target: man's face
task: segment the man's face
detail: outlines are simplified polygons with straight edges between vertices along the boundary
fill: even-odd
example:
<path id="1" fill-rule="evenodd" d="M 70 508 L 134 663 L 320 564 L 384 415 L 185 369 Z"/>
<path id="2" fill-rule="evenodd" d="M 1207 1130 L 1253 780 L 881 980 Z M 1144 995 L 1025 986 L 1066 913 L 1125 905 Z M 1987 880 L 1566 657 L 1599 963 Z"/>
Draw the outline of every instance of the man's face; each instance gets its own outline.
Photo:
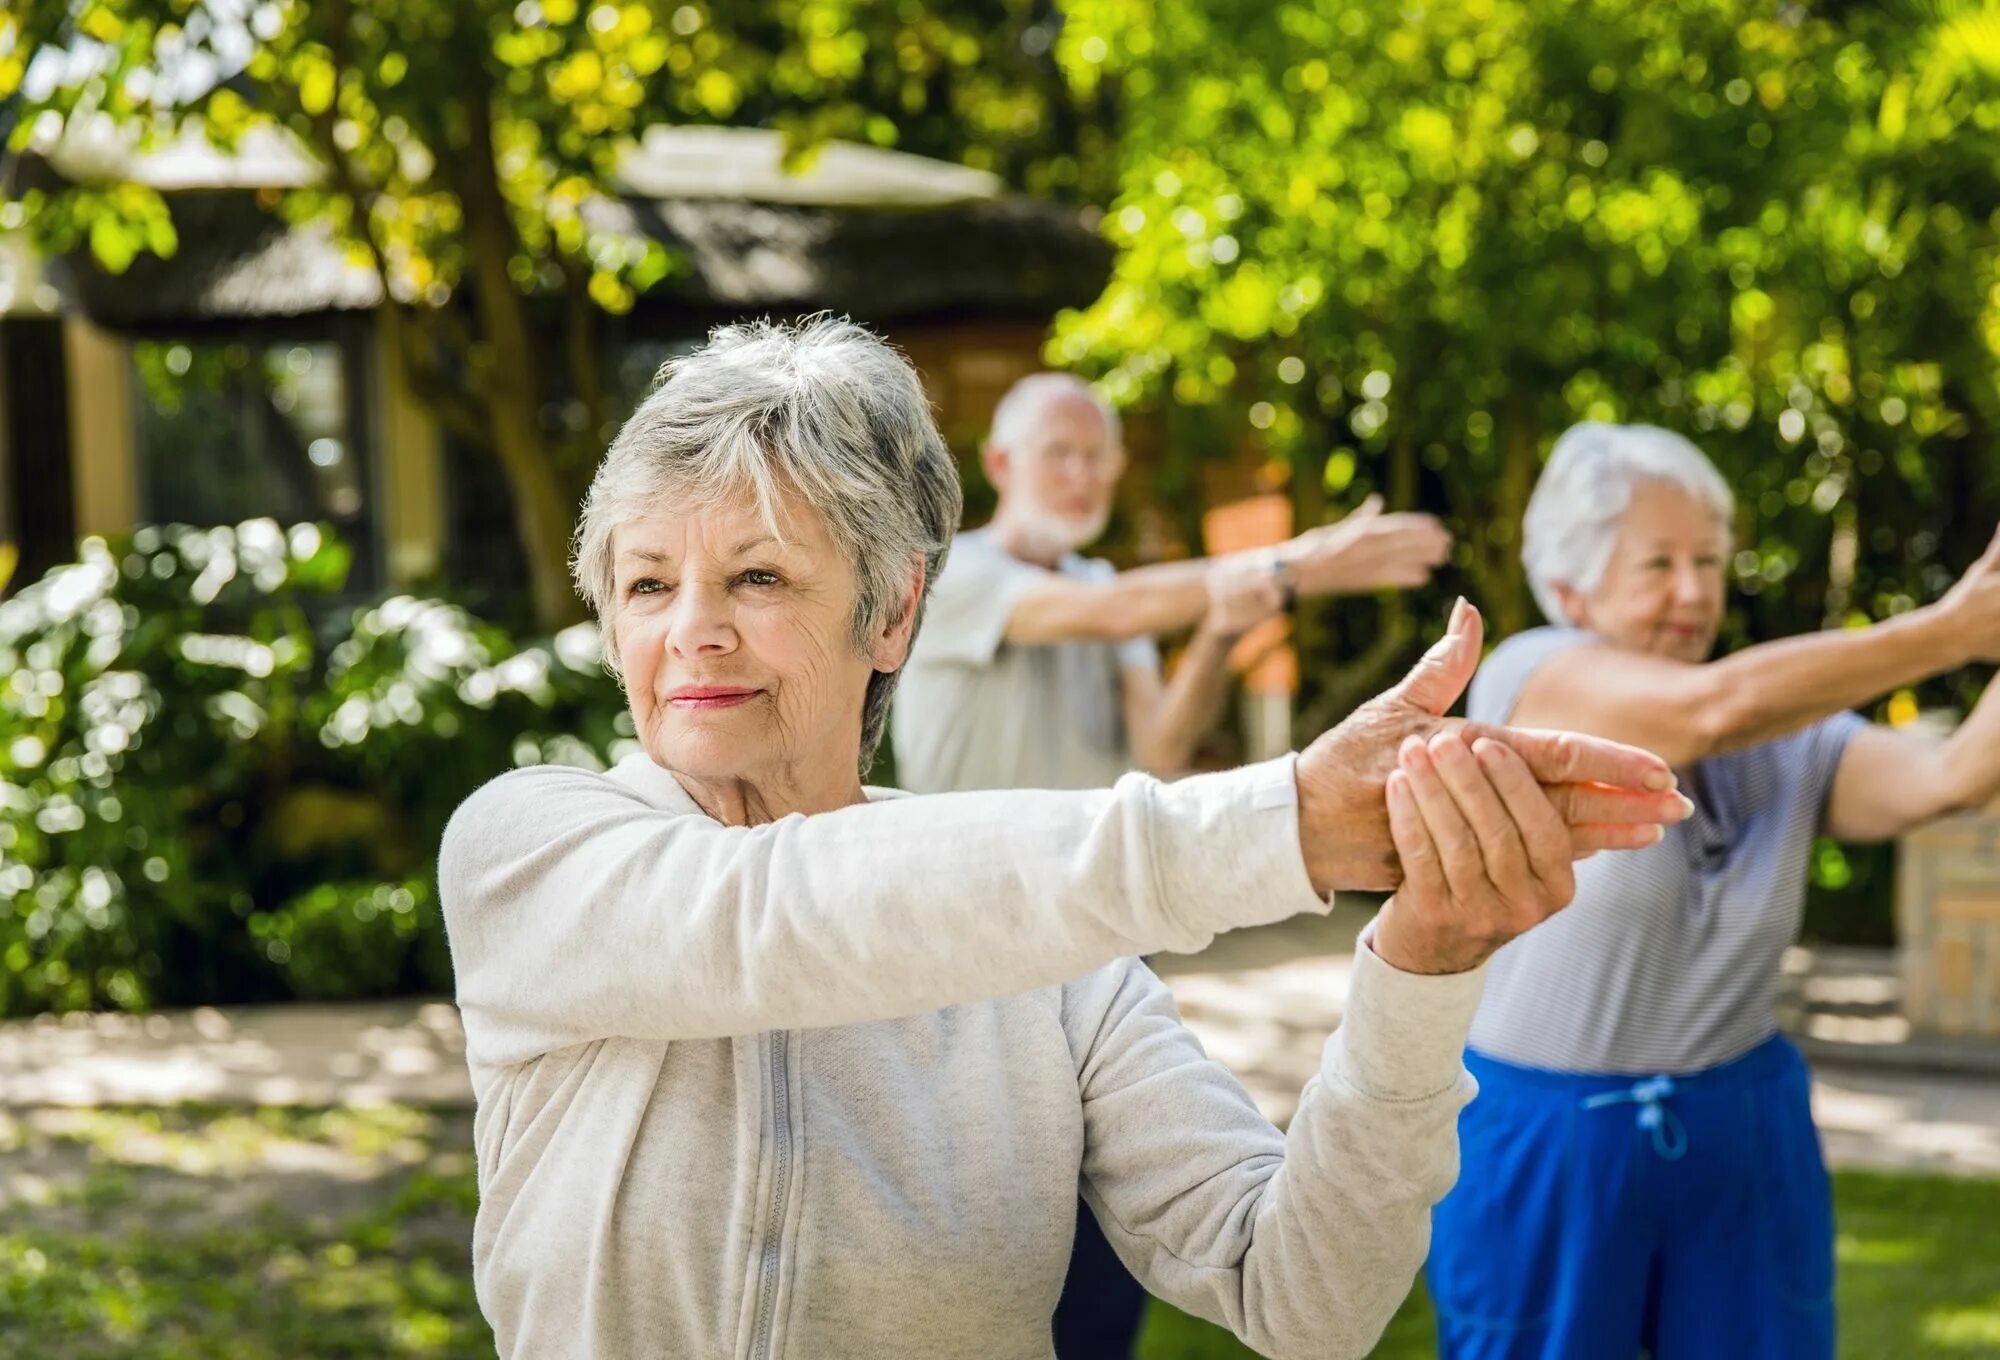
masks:
<path id="1" fill-rule="evenodd" d="M 1052 549 L 1063 552 L 1077 550 L 1098 538 L 1104 531 L 1112 506 L 1116 485 L 1124 466 L 1124 454 L 1095 405 L 1084 396 L 1064 397 L 1045 405 L 1018 447 L 988 449 L 988 472 L 1001 496 L 1004 513 L 1020 525 L 1034 531 Z"/>

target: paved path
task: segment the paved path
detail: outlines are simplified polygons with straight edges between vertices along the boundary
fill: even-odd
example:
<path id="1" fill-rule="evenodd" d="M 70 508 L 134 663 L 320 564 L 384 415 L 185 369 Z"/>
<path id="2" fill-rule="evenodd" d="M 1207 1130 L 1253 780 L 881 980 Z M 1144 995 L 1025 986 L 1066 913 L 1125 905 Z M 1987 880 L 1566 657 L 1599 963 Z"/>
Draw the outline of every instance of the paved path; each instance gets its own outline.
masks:
<path id="1" fill-rule="evenodd" d="M 1830 959 L 1795 950 L 1788 958 L 1784 1008 L 1788 1023 L 1814 1060 L 1814 1113 L 1832 1163 L 1843 1166 L 2000 1176 L 2000 1048 L 1960 1042 L 1917 1043 L 1911 1055 L 1893 1051 L 1910 1045 L 1907 1027 L 1893 1011 L 1894 971 L 1873 951 L 1833 951 Z M 1283 1122 L 1294 1110 L 1300 1089 L 1316 1067 L 1321 1042 L 1338 1019 L 1346 995 L 1353 937 L 1366 915 L 1338 912 L 1324 920 L 1306 918 L 1222 937 L 1203 955 L 1154 960 L 1211 1055 L 1232 1066 L 1270 1117 Z"/>
<path id="2" fill-rule="evenodd" d="M 400 1102 L 453 1106 L 470 1102 L 458 1016 L 448 1003 L 413 1001 L 190 1011 L 139 1017 L 94 1014 L 0 1024 L 0 1107 L 203 1102 L 319 1105 Z M 1834 1163 L 2000 1176 L 2000 1046 L 1914 1044 L 1894 1012 L 1894 980 L 1882 957 L 1862 950 L 1788 956 L 1787 1021 L 1815 1057 L 1815 1112 Z M 1341 911 L 1226 936 L 1200 956 L 1155 959 L 1209 1053 L 1233 1067 L 1272 1118 L 1287 1120 L 1344 1003 L 1354 935 L 1365 915 Z"/>

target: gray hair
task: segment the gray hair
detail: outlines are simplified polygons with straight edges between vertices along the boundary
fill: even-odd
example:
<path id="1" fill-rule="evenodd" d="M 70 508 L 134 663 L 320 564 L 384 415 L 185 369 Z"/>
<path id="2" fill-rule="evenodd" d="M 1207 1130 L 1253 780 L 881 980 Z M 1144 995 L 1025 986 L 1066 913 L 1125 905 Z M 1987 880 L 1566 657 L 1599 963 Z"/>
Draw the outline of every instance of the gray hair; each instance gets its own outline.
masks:
<path id="1" fill-rule="evenodd" d="M 1561 583 L 1586 596 L 1596 591 L 1610 560 L 1621 519 L 1639 483 L 1660 481 L 1684 490 L 1712 511 L 1728 536 L 1734 513 L 1734 495 L 1711 461 L 1687 438 L 1656 426 L 1582 422 L 1559 436 L 1531 497 L 1524 518 L 1522 557 L 1535 599 L 1551 623 L 1570 624 L 1555 586 Z"/>
<path id="2" fill-rule="evenodd" d="M 606 658 L 617 665 L 611 541 L 617 527 L 669 500 L 698 507 L 749 491 L 776 533 L 776 498 L 793 490 L 812 507 L 853 566 L 858 586 L 852 633 L 858 649 L 896 613 L 907 585 L 911 554 L 923 554 L 924 580 L 913 632 L 960 520 L 961 490 L 956 465 L 935 424 L 927 398 L 912 364 L 887 342 L 848 320 L 819 315 L 791 324 L 757 322 L 716 328 L 703 347 L 663 365 L 652 389 L 612 442 L 592 481 L 582 509 L 572 566 L 577 587 L 604 626 Z M 881 740 L 898 674 L 878 672 L 870 677 L 864 704 L 860 765 L 865 774 Z"/>
<path id="3" fill-rule="evenodd" d="M 1105 423 L 1111 443 L 1115 446 L 1122 441 L 1122 426 L 1116 411 L 1104 397 L 1088 384 L 1071 374 L 1058 372 L 1042 372 L 1026 376 L 1010 387 L 995 408 L 987 444 L 1003 449 L 1019 449 L 1031 439 L 1037 424 L 1046 410 L 1060 401 L 1079 398 L 1092 404 Z"/>

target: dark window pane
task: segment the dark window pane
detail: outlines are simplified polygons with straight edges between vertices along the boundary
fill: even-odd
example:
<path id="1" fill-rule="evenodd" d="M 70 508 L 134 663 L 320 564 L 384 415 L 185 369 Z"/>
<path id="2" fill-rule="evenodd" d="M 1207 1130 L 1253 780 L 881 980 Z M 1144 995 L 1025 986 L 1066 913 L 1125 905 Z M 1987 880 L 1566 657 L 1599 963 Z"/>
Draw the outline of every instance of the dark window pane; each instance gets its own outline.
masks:
<path id="1" fill-rule="evenodd" d="M 133 342 L 141 514 L 145 521 L 214 525 L 267 516 L 287 525 L 303 521 L 330 522 L 355 551 L 351 589 L 372 588 L 377 555 L 355 347 L 334 340 L 264 338 L 231 340 L 141 339 Z"/>

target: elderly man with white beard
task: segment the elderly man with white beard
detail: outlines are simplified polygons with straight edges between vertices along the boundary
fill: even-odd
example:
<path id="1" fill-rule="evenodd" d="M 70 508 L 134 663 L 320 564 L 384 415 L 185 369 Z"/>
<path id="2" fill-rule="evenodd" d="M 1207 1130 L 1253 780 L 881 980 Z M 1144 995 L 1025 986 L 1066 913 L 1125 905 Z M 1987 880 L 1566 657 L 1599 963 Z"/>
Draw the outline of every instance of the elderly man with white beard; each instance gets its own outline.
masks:
<path id="1" fill-rule="evenodd" d="M 1182 773 L 1223 706 L 1230 648 L 1246 630 L 1283 609 L 1291 598 L 1419 586 L 1446 557 L 1450 536 L 1427 514 L 1384 514 L 1374 499 L 1343 520 L 1270 548 L 1117 571 L 1107 562 L 1078 555 L 1104 532 L 1126 459 L 1117 414 L 1088 386 L 1069 374 L 1041 373 L 1020 380 L 998 404 L 981 460 L 1000 500 L 988 525 L 956 536 L 906 667 L 891 720 L 899 784 L 920 794 L 989 789 L 1083 789 L 1107 786 L 1134 768 L 1165 776 Z M 1140 1328 L 1147 1294 L 1118 1261 L 1089 1209 L 1079 1201 L 1076 1244 L 1053 1328 L 1058 1360 L 1125 1360 Z M 1155 637 L 1193 630 L 1171 679 L 1163 678 Z"/>

